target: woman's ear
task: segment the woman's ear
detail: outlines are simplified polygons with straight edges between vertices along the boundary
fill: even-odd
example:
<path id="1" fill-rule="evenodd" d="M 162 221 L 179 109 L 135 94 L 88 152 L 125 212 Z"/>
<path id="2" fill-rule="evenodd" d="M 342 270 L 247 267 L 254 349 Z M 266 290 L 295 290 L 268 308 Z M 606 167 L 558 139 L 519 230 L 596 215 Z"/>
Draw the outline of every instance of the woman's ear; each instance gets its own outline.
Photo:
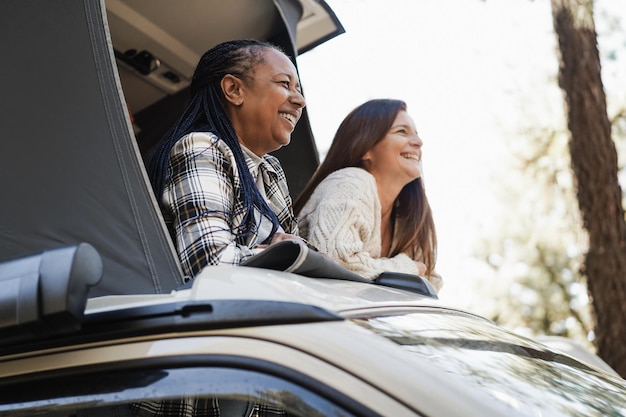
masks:
<path id="1" fill-rule="evenodd" d="M 236 106 L 240 106 L 243 102 L 242 80 L 230 74 L 226 74 L 222 79 L 220 85 L 225 98 L 227 101 Z"/>
<path id="2" fill-rule="evenodd" d="M 369 169 L 371 165 L 372 154 L 371 150 L 368 150 L 361 158 L 361 167 L 369 171 Z"/>

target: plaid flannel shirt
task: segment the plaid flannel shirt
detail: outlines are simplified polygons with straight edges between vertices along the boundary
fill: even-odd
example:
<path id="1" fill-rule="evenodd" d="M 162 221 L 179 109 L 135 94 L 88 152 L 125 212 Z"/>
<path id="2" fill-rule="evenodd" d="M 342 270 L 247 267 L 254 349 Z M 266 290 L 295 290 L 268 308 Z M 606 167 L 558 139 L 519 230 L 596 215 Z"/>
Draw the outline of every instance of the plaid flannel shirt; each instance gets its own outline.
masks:
<path id="1" fill-rule="evenodd" d="M 220 417 L 225 411 L 225 417 L 232 416 L 228 408 L 224 409 L 223 403 L 228 401 L 221 400 L 221 403 L 216 397 L 198 398 L 189 397 L 176 400 L 147 401 L 130 404 L 130 408 L 136 417 Z M 242 417 L 295 417 L 293 414 L 286 412 L 284 408 L 275 405 L 251 402 L 244 405 L 246 409 Z"/>
<path id="2" fill-rule="evenodd" d="M 171 152 L 167 178 L 162 198 L 162 208 L 166 222 L 175 242 L 184 273 L 190 277 L 196 276 L 206 265 L 237 264 L 258 252 L 254 247 L 262 243 L 268 236 L 259 236 L 259 230 L 266 230 L 271 223 L 270 219 L 260 216 L 260 211 L 256 210 L 257 229 L 241 240 L 236 237 L 234 230 L 242 224 L 244 213 L 240 173 L 237 168 L 232 150 L 214 134 L 206 132 L 194 132 L 183 137 L 176 143 Z M 246 155 L 246 161 L 254 179 L 260 169 L 265 187 L 266 200 L 278 218 L 283 229 L 287 233 L 298 235 L 298 228 L 284 172 L 277 158 L 265 154 L 259 167 Z"/>

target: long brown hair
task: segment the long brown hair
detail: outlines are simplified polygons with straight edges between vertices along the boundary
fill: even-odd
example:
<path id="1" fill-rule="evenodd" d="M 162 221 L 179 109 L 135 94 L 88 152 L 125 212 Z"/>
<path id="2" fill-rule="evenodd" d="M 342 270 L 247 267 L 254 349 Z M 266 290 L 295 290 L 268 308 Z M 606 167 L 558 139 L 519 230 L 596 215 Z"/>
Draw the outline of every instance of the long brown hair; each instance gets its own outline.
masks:
<path id="1" fill-rule="evenodd" d="M 362 157 L 387 135 L 399 112 L 408 110 L 405 101 L 390 99 L 375 99 L 366 102 L 352 110 L 341 123 L 335 135 L 327 155 L 295 202 L 294 211 L 298 214 L 309 199 L 317 186 L 332 172 L 348 167 L 362 167 Z M 393 245 L 390 252 L 391 257 L 403 252 L 416 260 L 420 254 L 427 268 L 426 275 L 430 275 L 435 268 L 437 240 L 432 213 L 421 178 L 417 178 L 403 188 L 395 201 L 392 216 L 395 222 Z"/>

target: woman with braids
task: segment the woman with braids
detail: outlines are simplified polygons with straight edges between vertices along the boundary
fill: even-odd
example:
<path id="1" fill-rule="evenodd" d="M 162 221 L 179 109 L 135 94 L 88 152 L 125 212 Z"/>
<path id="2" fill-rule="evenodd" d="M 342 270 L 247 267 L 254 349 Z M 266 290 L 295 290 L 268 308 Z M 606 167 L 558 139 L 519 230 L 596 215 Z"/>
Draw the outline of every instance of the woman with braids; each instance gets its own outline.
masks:
<path id="1" fill-rule="evenodd" d="M 345 267 L 367 278 L 375 279 L 381 272 L 388 271 L 416 274 L 427 278 L 438 292 L 443 283 L 441 277 L 434 271 L 437 241 L 432 214 L 424 189 L 422 177 L 422 141 L 403 101 L 387 99 L 370 100 L 356 108 L 340 124 L 327 155 L 297 200 L 294 207 L 300 221 L 301 233 L 310 243 Z"/>
<path id="2" fill-rule="evenodd" d="M 169 229 L 175 241 L 184 273 L 193 278 L 207 265 L 238 264 L 266 246 L 285 239 L 298 239 L 298 229 L 284 173 L 278 160 L 268 153 L 288 144 L 305 104 L 295 67 L 286 55 L 274 45 L 253 40 L 234 40 L 217 45 L 203 55 L 192 78 L 190 103 L 179 119 L 152 152 L 147 161 L 148 173 Z"/>

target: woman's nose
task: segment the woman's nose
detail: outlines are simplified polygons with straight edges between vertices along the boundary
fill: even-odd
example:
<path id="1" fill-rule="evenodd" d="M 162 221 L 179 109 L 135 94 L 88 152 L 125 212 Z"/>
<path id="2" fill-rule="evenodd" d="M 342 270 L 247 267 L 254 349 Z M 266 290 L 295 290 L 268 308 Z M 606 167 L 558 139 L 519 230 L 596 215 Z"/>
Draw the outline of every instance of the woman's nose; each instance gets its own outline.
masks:
<path id="1" fill-rule="evenodd" d="M 418 134 L 417 133 L 413 135 L 411 135 L 410 140 L 410 144 L 414 146 L 421 147 L 422 147 L 423 143 L 423 142 Z"/>
<path id="2" fill-rule="evenodd" d="M 290 102 L 297 105 L 300 108 L 304 108 L 306 105 L 306 101 L 302 93 L 303 92 L 297 91 L 299 90 L 294 90 L 291 95 Z"/>

